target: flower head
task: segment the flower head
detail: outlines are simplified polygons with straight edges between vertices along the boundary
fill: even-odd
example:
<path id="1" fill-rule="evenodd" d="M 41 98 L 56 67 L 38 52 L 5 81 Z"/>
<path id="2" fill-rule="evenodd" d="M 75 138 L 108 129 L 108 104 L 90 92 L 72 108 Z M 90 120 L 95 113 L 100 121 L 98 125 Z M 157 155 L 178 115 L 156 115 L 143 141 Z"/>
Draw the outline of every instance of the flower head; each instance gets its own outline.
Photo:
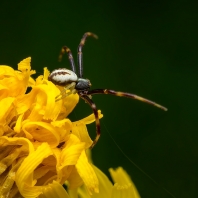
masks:
<path id="1" fill-rule="evenodd" d="M 66 180 L 70 184 L 70 188 L 75 189 L 84 183 L 90 195 L 99 191 L 97 176 L 94 169 L 88 161 L 85 151 L 92 143 L 85 125 L 95 121 L 94 116 L 91 115 L 81 120 L 72 123 L 67 117 L 77 104 L 79 99 L 78 94 L 72 94 L 58 101 L 55 100 L 56 96 L 60 94 L 60 89 L 47 79 L 49 72 L 45 67 L 44 71 L 44 75 L 40 76 L 35 80 L 30 76 L 36 72 L 31 69 L 30 64 L 31 58 L 26 58 L 18 64 L 18 71 L 15 70 L 8 66 L 0 65 L 0 105 L 1 109 L 0 114 L 0 197 L 17 197 L 22 196 L 28 198 L 32 198 L 40 196 L 44 196 L 49 192 L 45 189 L 49 189 L 53 185 L 60 187 Z M 99 116 L 101 119 L 102 115 L 99 111 Z M 28 87 L 31 91 L 26 91 Z"/>
<path id="2" fill-rule="evenodd" d="M 102 197 L 109 198 L 140 198 L 140 196 L 133 182 L 130 177 L 125 170 L 121 167 L 115 168 L 117 169 L 110 168 L 109 171 L 114 184 L 111 183 L 111 182 L 105 174 L 99 169 L 96 166 L 92 165 L 93 168 L 98 178 L 99 182 L 99 193 L 97 194 L 93 194 L 91 197 L 87 190 L 85 185 L 80 187 L 76 191 L 76 193 L 70 191 L 70 198 L 78 198 L 77 194 L 78 195 L 82 198 L 104 198 Z"/>
<path id="3" fill-rule="evenodd" d="M 62 189 L 62 186 L 56 182 L 55 181 L 49 186 L 45 189 L 45 193 L 39 198 L 63 198 L 61 197 L 68 198 L 105 198 L 140 198 L 140 196 L 135 186 L 130 177 L 125 170 L 121 167 L 119 167 L 115 170 L 111 168 L 109 170 L 111 176 L 114 183 L 113 185 L 108 178 L 102 171 L 92 164 L 92 166 L 98 178 L 99 184 L 99 193 L 95 193 L 91 195 L 90 194 L 86 187 L 86 185 L 82 185 L 81 187 L 72 189 L 69 184 L 68 189 L 68 193 Z"/>

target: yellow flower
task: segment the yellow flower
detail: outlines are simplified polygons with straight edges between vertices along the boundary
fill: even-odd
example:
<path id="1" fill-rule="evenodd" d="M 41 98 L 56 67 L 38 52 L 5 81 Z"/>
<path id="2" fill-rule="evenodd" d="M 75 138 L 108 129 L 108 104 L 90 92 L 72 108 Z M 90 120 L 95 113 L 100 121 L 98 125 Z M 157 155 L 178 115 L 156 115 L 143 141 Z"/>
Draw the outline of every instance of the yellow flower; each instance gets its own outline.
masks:
<path id="1" fill-rule="evenodd" d="M 84 185 L 77 189 L 73 190 L 69 190 L 69 198 L 79 198 L 77 197 L 84 198 L 133 198 L 140 198 L 140 196 L 137 190 L 130 177 L 125 170 L 121 167 L 119 167 L 115 170 L 111 168 L 109 170 L 111 177 L 114 183 L 114 185 L 112 184 L 108 178 L 102 171 L 92 164 L 92 166 L 98 178 L 99 182 L 99 193 L 94 193 L 91 197 L 87 189 L 85 185 Z M 90 150 L 87 150 L 88 157 L 91 162 L 91 154 Z"/>
<path id="2" fill-rule="evenodd" d="M 39 77 L 35 80 L 30 76 L 36 72 L 31 69 L 30 64 L 31 58 L 26 58 L 18 64 L 18 71 L 15 70 L 8 66 L 1 65 L 0 68 L 0 162 L 0 197 L 24 197 L 28 198 L 45 197 L 67 197 L 68 195 L 62 186 L 66 180 L 70 185 L 70 189 L 75 189 L 84 184 L 89 194 L 94 194 L 99 192 L 98 181 L 95 170 L 88 161 L 85 151 L 92 143 L 85 125 L 95 121 L 93 114 L 81 120 L 72 123 L 67 117 L 74 108 L 78 102 L 79 98 L 78 94 L 73 94 L 59 101 L 55 101 L 55 97 L 60 94 L 60 89 L 47 79 L 49 72 L 45 67 L 44 71 L 44 75 Z M 49 189 L 57 189 L 55 187 L 60 188 L 57 195 L 52 192 L 47 196 Z M 99 116 L 101 119 L 102 115 L 99 111 Z"/>
<path id="3" fill-rule="evenodd" d="M 92 195 L 88 192 L 86 186 L 84 185 L 77 189 L 71 190 L 70 185 L 69 188 L 69 194 L 65 191 L 63 190 L 61 185 L 56 182 L 53 182 L 50 187 L 49 185 L 45 192 L 40 198 L 63 198 L 61 197 L 68 198 L 119 198 L 140 198 L 140 196 L 135 186 L 129 176 L 126 172 L 122 167 L 118 167 L 118 168 L 114 170 L 111 167 L 109 170 L 110 173 L 113 181 L 114 181 L 114 185 L 110 182 L 106 175 L 103 172 L 93 165 L 92 166 L 94 170 L 97 175 L 99 182 L 99 193 L 95 193 Z"/>
<path id="4" fill-rule="evenodd" d="M 124 171 L 122 167 L 120 167 L 115 170 L 114 171 L 111 167 L 109 170 L 112 178 L 114 182 L 114 185 L 112 189 L 111 197 L 116 198 L 126 197 L 135 198 L 140 198 L 140 196 L 135 186 L 129 176 L 126 172 L 127 171 Z"/>

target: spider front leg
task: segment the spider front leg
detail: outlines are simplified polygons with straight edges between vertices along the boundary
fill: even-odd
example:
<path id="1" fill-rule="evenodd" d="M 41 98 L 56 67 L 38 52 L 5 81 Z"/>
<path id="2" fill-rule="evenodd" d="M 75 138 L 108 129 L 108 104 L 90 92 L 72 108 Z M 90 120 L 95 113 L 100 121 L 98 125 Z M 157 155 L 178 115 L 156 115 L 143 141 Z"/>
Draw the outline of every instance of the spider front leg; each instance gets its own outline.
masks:
<path id="1" fill-rule="evenodd" d="M 61 93 L 55 97 L 55 100 L 56 102 L 72 94 L 75 94 L 76 92 L 75 86 L 76 84 L 77 83 L 73 82 L 72 83 L 64 87 L 63 88 L 61 91 Z M 68 89 L 69 91 L 69 93 L 65 93 L 67 92 Z"/>
<path id="2" fill-rule="evenodd" d="M 91 90 L 87 92 L 88 95 L 101 94 L 107 94 L 123 97 L 125 97 L 138 100 L 149 104 L 157 107 L 165 111 L 169 110 L 165 107 L 157 103 L 147 99 L 131 93 L 122 92 L 106 89 L 93 89 L 95 90 Z"/>
<path id="3" fill-rule="evenodd" d="M 100 123 L 99 119 L 98 112 L 97 108 L 95 104 L 90 98 L 89 96 L 85 95 L 80 95 L 80 94 L 79 92 L 80 97 L 84 100 L 85 100 L 85 102 L 89 104 L 93 111 L 95 117 L 96 127 L 96 137 L 91 146 L 90 145 L 90 149 L 92 149 L 98 141 L 100 136 Z"/>
<path id="4" fill-rule="evenodd" d="M 67 53 L 69 61 L 70 61 L 70 65 L 73 72 L 76 73 L 76 69 L 73 57 L 72 53 L 70 49 L 71 48 L 66 47 L 68 46 L 63 46 L 65 47 L 62 47 L 58 60 L 61 61 L 64 54 L 65 53 Z"/>
<path id="5" fill-rule="evenodd" d="M 83 76 L 83 58 L 82 49 L 85 44 L 86 39 L 88 36 L 92 36 L 93 38 L 98 39 L 98 36 L 93 33 L 89 32 L 86 32 L 83 36 L 78 47 L 78 56 L 77 60 L 78 60 L 79 73 L 79 77 L 82 78 Z"/>

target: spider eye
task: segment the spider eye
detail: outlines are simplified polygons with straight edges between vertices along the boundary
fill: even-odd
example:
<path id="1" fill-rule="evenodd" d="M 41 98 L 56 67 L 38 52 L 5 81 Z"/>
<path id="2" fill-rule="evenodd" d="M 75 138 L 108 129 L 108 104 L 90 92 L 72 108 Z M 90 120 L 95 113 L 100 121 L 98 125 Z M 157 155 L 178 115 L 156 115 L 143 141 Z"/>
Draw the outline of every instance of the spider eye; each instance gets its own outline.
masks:
<path id="1" fill-rule="evenodd" d="M 91 84 L 89 80 L 87 79 L 85 79 L 79 78 L 76 84 L 75 88 L 78 90 L 86 90 L 90 88 Z"/>

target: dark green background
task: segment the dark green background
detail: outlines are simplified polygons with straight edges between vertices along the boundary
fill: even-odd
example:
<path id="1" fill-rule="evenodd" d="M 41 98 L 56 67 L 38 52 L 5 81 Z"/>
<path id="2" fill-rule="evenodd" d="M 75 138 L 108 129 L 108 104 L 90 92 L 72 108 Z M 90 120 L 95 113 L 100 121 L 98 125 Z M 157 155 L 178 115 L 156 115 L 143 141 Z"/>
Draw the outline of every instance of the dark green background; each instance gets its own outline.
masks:
<path id="1" fill-rule="evenodd" d="M 94 96 L 93 99 L 104 114 L 102 121 L 102 134 L 100 140 L 93 150 L 93 157 L 95 164 L 105 172 L 110 167 L 123 166 L 131 176 L 143 198 L 165 198 L 171 197 L 163 188 L 163 187 L 179 198 L 198 198 L 198 128 L 197 124 L 198 96 L 197 92 L 198 84 L 198 19 L 197 4 L 192 1 L 181 1 L 177 0 L 167 1 L 144 0 L 120 1 L 92 1 L 88 0 L 80 1 L 64 1 L 59 0 L 54 1 L 1 1 L 0 6 L 0 64 L 7 64 L 16 68 L 17 63 L 28 56 L 32 56 L 32 68 L 37 70 L 40 75 L 46 65 L 51 70 L 60 67 L 70 67 L 65 56 L 62 63 L 56 62 L 60 50 L 63 45 L 69 45 L 76 59 L 76 49 L 84 32 L 91 31 L 99 36 L 98 40 L 89 38 L 84 49 L 84 77 L 89 78 L 94 88 L 108 88 L 135 93 L 160 103 L 168 107 L 169 111 L 165 112 L 143 103 L 125 98 L 103 95 Z M 82 100 L 70 118 L 74 120 L 79 119 L 91 113 L 90 109 Z M 158 185 L 141 172 L 125 157 L 115 145 L 107 132 L 109 132 L 126 155 L 156 181 Z M 95 125 L 89 127 L 90 134 L 95 136 Z"/>

